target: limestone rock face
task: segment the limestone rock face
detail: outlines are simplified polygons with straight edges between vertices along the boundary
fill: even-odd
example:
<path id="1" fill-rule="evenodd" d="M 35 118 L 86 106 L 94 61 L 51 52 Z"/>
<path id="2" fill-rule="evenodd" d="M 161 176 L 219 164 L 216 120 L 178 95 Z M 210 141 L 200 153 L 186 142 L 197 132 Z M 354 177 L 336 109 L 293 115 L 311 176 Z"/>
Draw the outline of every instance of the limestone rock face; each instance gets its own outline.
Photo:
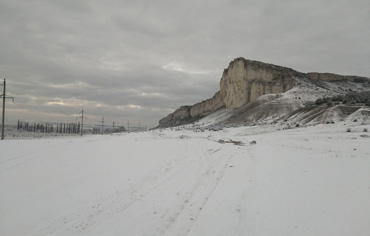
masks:
<path id="1" fill-rule="evenodd" d="M 199 103 L 195 104 L 191 107 L 190 114 L 193 117 L 199 116 L 203 116 L 207 115 L 216 110 L 224 106 L 225 106 L 225 104 L 220 92 L 218 92 L 210 99 L 208 99 Z"/>
<path id="2" fill-rule="evenodd" d="M 286 91 L 294 86 L 293 76 L 300 73 L 291 69 L 264 63 L 255 61 L 247 60 L 243 58 L 237 58 L 230 63 L 228 68 L 224 70 L 220 83 L 220 90 L 211 98 L 191 106 L 183 106 L 159 121 L 159 127 L 165 127 L 170 126 L 175 124 L 182 120 L 191 120 L 191 118 L 200 117 L 207 115 L 216 110 L 223 107 L 230 108 L 238 108 L 258 98 L 259 96 L 270 93 L 281 93 Z"/>
<path id="3" fill-rule="evenodd" d="M 225 69 L 222 77 L 220 83 L 220 91 L 221 95 L 224 100 L 226 107 L 231 108 L 235 108 L 240 106 L 246 103 L 247 99 L 248 87 L 246 78 L 247 76 L 247 72 L 245 69 L 244 61 L 237 59 L 230 63 L 228 69 Z"/>
<path id="4" fill-rule="evenodd" d="M 291 69 L 255 61 L 247 60 L 243 58 L 238 58 L 231 62 L 228 68 L 224 72 L 220 82 L 220 90 L 226 106 L 228 108 L 238 108 L 256 99 L 261 95 L 273 93 L 281 93 L 291 89 L 294 85 L 294 81 L 293 76 L 298 75 L 300 73 Z"/>
<path id="5" fill-rule="evenodd" d="M 165 125 L 165 124 L 169 125 L 173 123 L 177 120 L 181 120 L 190 117 L 190 114 L 191 106 L 182 106 L 174 112 L 163 118 L 159 121 L 160 126 L 161 125 Z"/>
<path id="6" fill-rule="evenodd" d="M 346 80 L 356 82 L 363 82 L 367 81 L 367 78 L 356 76 L 350 76 L 340 75 L 329 73 L 323 73 L 311 72 L 305 74 L 305 77 L 310 79 L 313 80 L 332 81 L 337 81 Z"/>
<path id="7" fill-rule="evenodd" d="M 289 68 L 279 66 L 256 61 L 249 60 L 242 58 L 237 58 L 229 64 L 228 68 L 224 70 L 220 83 L 220 90 L 211 98 L 201 102 L 197 103 L 192 106 L 183 106 L 159 121 L 159 127 L 166 127 L 184 124 L 187 122 L 192 122 L 215 111 L 220 108 L 224 107 L 232 109 L 238 109 L 254 101 L 259 97 L 266 94 L 277 94 L 286 92 L 295 86 L 296 78 L 304 78 L 312 81 L 316 84 L 321 84 L 321 88 L 326 84 L 321 81 L 346 81 L 357 82 L 370 86 L 369 78 L 353 76 L 345 76 L 327 73 L 301 73 Z"/>

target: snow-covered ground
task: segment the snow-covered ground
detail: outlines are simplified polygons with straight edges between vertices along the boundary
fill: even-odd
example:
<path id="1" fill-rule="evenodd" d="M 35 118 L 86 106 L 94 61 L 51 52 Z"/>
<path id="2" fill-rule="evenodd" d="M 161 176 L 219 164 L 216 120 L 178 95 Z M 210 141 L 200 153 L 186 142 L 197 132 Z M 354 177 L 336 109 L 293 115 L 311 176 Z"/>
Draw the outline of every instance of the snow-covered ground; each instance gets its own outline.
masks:
<path id="1" fill-rule="evenodd" d="M 123 235 L 186 235 L 190 236 L 221 235 L 254 235 L 288 236 L 306 235 L 367 236 L 370 232 L 370 126 L 352 122 L 277 131 L 279 127 L 262 126 L 231 128 L 216 132 L 194 132 L 190 130 L 158 130 L 142 133 L 112 135 L 0 141 L 0 235 L 12 236 L 25 235 L 39 236 L 48 235 L 94 235 L 98 236 Z"/>

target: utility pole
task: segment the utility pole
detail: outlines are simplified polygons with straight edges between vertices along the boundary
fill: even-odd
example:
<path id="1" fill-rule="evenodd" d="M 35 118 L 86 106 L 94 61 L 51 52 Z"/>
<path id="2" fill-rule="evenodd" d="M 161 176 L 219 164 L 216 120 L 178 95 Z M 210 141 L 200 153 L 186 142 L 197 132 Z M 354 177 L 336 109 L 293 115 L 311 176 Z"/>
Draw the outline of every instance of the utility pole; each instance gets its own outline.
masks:
<path id="1" fill-rule="evenodd" d="M 7 98 L 11 98 L 13 101 L 14 104 L 14 97 L 7 97 L 6 94 L 6 81 L 4 77 L 3 86 L 3 94 L 1 95 L 0 96 L 1 97 L 3 98 L 2 117 L 2 127 L 1 136 L 1 140 L 4 140 L 4 133 L 5 117 L 5 101 Z"/>
<path id="2" fill-rule="evenodd" d="M 128 119 L 127 128 L 127 132 L 129 132 L 129 121 Z"/>
<path id="3" fill-rule="evenodd" d="M 81 118 L 81 136 L 83 136 L 83 123 L 84 119 L 88 119 L 85 117 L 84 116 L 84 112 L 82 109 L 82 115 L 81 116 L 76 118 L 77 119 Z"/>
<path id="4" fill-rule="evenodd" d="M 102 119 L 102 134 L 104 134 L 104 116 Z"/>
<path id="5" fill-rule="evenodd" d="M 112 133 L 114 133 L 115 123 L 113 121 L 113 126 Z"/>

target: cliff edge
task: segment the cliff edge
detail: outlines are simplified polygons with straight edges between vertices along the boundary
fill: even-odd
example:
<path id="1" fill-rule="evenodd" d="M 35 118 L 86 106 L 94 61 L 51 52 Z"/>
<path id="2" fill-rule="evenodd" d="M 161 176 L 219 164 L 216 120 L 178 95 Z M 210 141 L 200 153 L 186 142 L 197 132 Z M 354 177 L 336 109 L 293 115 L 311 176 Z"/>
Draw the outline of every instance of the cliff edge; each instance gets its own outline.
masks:
<path id="1" fill-rule="evenodd" d="M 193 122 L 222 108 L 226 108 L 236 110 L 241 108 L 254 101 L 264 94 L 279 94 L 284 93 L 296 86 L 298 82 L 302 79 L 310 81 L 317 86 L 322 87 L 327 86 L 327 83 L 340 82 L 369 83 L 369 78 L 354 76 L 346 76 L 327 73 L 302 73 L 289 68 L 284 67 L 251 60 L 240 57 L 230 62 L 228 67 L 223 72 L 220 82 L 220 90 L 211 98 L 195 104 L 191 106 L 183 106 L 159 121 L 159 127 L 170 127 Z"/>

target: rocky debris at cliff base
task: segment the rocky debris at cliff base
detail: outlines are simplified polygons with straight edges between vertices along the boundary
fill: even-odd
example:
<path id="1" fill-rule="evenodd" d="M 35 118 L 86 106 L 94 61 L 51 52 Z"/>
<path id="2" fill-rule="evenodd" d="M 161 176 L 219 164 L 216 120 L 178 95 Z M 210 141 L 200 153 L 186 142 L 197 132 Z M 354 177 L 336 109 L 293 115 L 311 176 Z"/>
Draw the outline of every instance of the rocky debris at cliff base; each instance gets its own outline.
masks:
<path id="1" fill-rule="evenodd" d="M 256 141 L 252 141 L 248 144 L 254 145 L 258 143 Z"/>
<path id="2" fill-rule="evenodd" d="M 240 146 L 244 146 L 244 143 L 241 141 L 237 141 L 230 139 L 226 140 L 222 139 L 219 139 L 217 142 L 221 144 L 229 143 Z"/>

